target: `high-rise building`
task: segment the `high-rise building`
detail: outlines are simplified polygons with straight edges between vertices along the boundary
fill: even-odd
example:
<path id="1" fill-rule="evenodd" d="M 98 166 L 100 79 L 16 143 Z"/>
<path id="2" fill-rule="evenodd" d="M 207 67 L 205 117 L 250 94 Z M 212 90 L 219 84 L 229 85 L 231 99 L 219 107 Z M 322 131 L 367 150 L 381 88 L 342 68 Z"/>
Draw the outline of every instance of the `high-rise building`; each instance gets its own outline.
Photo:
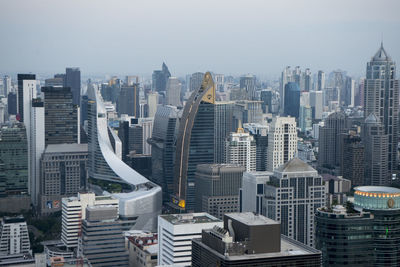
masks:
<path id="1" fill-rule="evenodd" d="M 216 90 L 219 92 L 224 92 L 225 78 L 224 74 L 214 74 L 213 77 L 214 80 L 216 85 Z"/>
<path id="2" fill-rule="evenodd" d="M 80 121 L 79 107 L 75 104 L 73 104 L 73 95 L 70 88 L 66 87 L 42 87 L 42 91 L 44 94 L 45 120 L 45 141 L 46 145 L 52 144 L 73 143 L 80 143 Z"/>
<path id="3" fill-rule="evenodd" d="M 159 242 L 158 261 L 158 265 L 189 266 L 191 265 L 192 257 L 192 240 L 195 238 L 200 238 L 202 234 L 202 229 L 210 229 L 216 226 L 222 227 L 224 222 L 206 213 L 189 213 L 187 214 L 172 214 L 160 215 L 158 218 L 158 234 Z"/>
<path id="4" fill-rule="evenodd" d="M 0 256 L 14 255 L 18 255 L 31 254 L 29 236 L 27 224 L 25 219 L 21 215 L 14 217 L 3 217 L 1 221 L 0 230 Z"/>
<path id="5" fill-rule="evenodd" d="M 7 75 L 5 75 L 3 79 L 3 95 L 6 96 L 10 93 L 12 89 L 11 86 L 11 78 Z"/>
<path id="6" fill-rule="evenodd" d="M 171 75 L 166 64 L 164 62 L 162 65 L 162 70 L 155 70 L 152 75 L 152 91 L 161 92 L 166 91 L 166 87 L 168 79 Z"/>
<path id="7" fill-rule="evenodd" d="M 355 80 L 350 77 L 346 76 L 348 77 L 345 77 L 344 85 L 341 98 L 342 100 L 343 105 L 346 106 L 354 107 L 355 101 Z"/>
<path id="8" fill-rule="evenodd" d="M 240 212 L 252 212 L 257 214 L 261 214 L 263 206 L 264 190 L 264 186 L 269 182 L 270 178 L 273 174 L 272 172 L 263 171 L 261 172 L 246 172 L 243 174 L 242 187 L 240 190 L 240 202 L 239 200 L 240 208 Z"/>
<path id="9" fill-rule="evenodd" d="M 325 74 L 322 70 L 318 71 L 317 83 L 317 87 L 316 90 L 319 91 L 323 91 L 325 88 Z"/>
<path id="10" fill-rule="evenodd" d="M 322 174 L 323 180 L 324 185 L 325 183 L 326 204 L 327 208 L 332 206 L 336 203 L 341 205 L 346 203 L 348 200 L 347 196 L 351 190 L 351 188 L 352 184 L 350 180 L 345 179 L 340 176 L 335 176 L 328 174 Z"/>
<path id="11" fill-rule="evenodd" d="M 167 93 L 166 92 L 167 99 L 166 104 L 169 105 L 180 107 L 181 105 L 180 96 L 181 92 L 181 88 L 182 86 L 178 78 L 174 77 L 169 77 L 166 85 Z"/>
<path id="12" fill-rule="evenodd" d="M 352 209 L 338 205 L 331 208 L 323 207 L 318 208 L 315 215 L 315 247 L 322 251 L 322 262 L 323 266 L 373 266 L 374 254 L 374 250 L 372 242 L 372 233 L 373 235 L 372 225 L 373 215 L 369 212 L 363 212 L 359 213 Z"/>
<path id="13" fill-rule="evenodd" d="M 201 72 L 195 72 L 197 73 L 193 73 L 190 79 L 190 90 L 191 92 L 199 89 L 201 85 L 205 74 Z"/>
<path id="14" fill-rule="evenodd" d="M 39 200 L 39 208 L 41 213 L 44 214 L 59 211 L 61 210 L 61 199 L 64 197 L 74 196 L 78 193 L 86 189 L 87 179 L 87 171 L 88 149 L 87 144 L 51 144 L 46 147 L 41 159 L 40 195 Z"/>
<path id="15" fill-rule="evenodd" d="M 82 220 L 86 219 L 86 207 L 91 206 L 98 206 L 105 205 L 115 207 L 118 209 L 119 203 L 118 199 L 111 196 L 97 196 L 93 193 L 78 193 L 77 197 L 70 197 L 62 199 L 62 226 L 61 239 L 65 246 L 69 248 L 76 248 L 78 245 L 78 241 Z"/>
<path id="16" fill-rule="evenodd" d="M 351 181 L 353 186 L 364 185 L 365 156 L 364 158 L 365 151 L 365 147 L 361 140 L 360 136 L 356 135 L 348 134 L 342 134 L 341 138 L 343 138 L 342 153 L 343 155 L 341 161 L 341 168 L 340 166 L 342 177 Z"/>
<path id="17" fill-rule="evenodd" d="M 254 75 L 248 74 L 247 75 L 240 77 L 240 89 L 244 90 L 246 92 L 248 100 L 253 100 L 255 99 L 256 83 L 256 78 Z"/>
<path id="18" fill-rule="evenodd" d="M 297 118 L 299 117 L 300 103 L 300 88 L 297 83 L 293 82 L 290 82 L 285 85 L 284 91 L 285 89 L 285 97 L 284 104 L 285 102 L 284 111 L 285 116 L 289 116 Z"/>
<path id="19" fill-rule="evenodd" d="M 341 150 L 340 134 L 346 133 L 347 129 L 347 116 L 342 112 L 336 112 L 329 115 L 325 121 L 325 125 L 319 129 L 319 150 L 318 161 L 319 165 L 331 168 L 335 167 L 340 165 L 341 159 Z"/>
<path id="20" fill-rule="evenodd" d="M 148 117 L 154 117 L 157 111 L 157 107 L 159 102 L 159 94 L 156 92 L 152 92 L 147 95 L 148 114 Z"/>
<path id="21" fill-rule="evenodd" d="M 310 99 L 310 105 L 312 109 L 312 118 L 317 120 L 321 120 L 322 119 L 323 105 L 323 92 L 321 91 L 310 91 L 310 95 L 309 93 Z"/>
<path id="22" fill-rule="evenodd" d="M 18 74 L 18 98 L 17 96 L 18 107 L 17 111 L 18 113 L 19 121 L 24 123 L 27 129 L 29 128 L 30 116 L 31 100 L 36 97 L 37 92 L 36 89 L 36 76 L 33 74 Z"/>
<path id="23" fill-rule="evenodd" d="M 29 148 L 28 147 L 29 155 L 29 189 L 32 202 L 34 206 L 38 205 L 39 194 L 40 190 L 40 160 L 43 153 L 45 149 L 45 117 L 44 104 L 40 98 L 32 99 L 30 113 L 30 121 L 29 142 L 28 140 Z"/>
<path id="24" fill-rule="evenodd" d="M 365 120 L 363 127 L 362 135 L 362 139 L 365 146 L 364 162 L 365 166 L 365 179 L 362 184 L 365 185 L 373 185 L 377 186 L 384 185 L 390 185 L 391 181 L 389 165 L 389 155 L 388 148 L 389 136 L 385 132 L 384 127 L 381 122 L 379 118 L 372 112 Z"/>
<path id="25" fill-rule="evenodd" d="M 117 106 L 117 110 L 119 115 L 123 114 L 127 114 L 129 116 L 135 116 L 133 117 L 138 118 L 140 117 L 139 84 L 133 84 L 133 86 L 122 86 L 121 89 L 118 99 Z"/>
<path id="26" fill-rule="evenodd" d="M 152 137 L 148 141 L 152 148 L 151 150 L 152 162 L 152 181 L 161 186 L 163 193 L 163 202 L 166 203 L 170 201 L 170 196 L 173 194 L 174 170 L 175 137 L 178 131 L 180 112 L 175 106 L 159 106 L 155 115 Z"/>
<path id="27" fill-rule="evenodd" d="M 11 115 L 17 115 L 17 94 L 14 92 L 9 92 L 7 98 L 8 114 Z"/>
<path id="28" fill-rule="evenodd" d="M 296 240 L 312 247 L 314 246 L 314 213 L 317 208 L 325 206 L 325 188 L 322 182 L 322 177 L 318 175 L 318 172 L 306 163 L 297 158 L 294 158 L 284 165 L 276 169 L 268 184 L 265 187 L 265 204 L 263 205 L 262 214 L 281 223 L 281 233 Z"/>
<path id="29" fill-rule="evenodd" d="M 243 128 L 250 133 L 253 137 L 256 143 L 256 171 L 266 171 L 267 167 L 267 156 L 268 140 L 268 136 L 269 128 L 267 125 L 252 123 L 249 124 L 245 124 L 244 123 Z"/>
<path id="30" fill-rule="evenodd" d="M 384 132 L 388 137 L 388 149 L 387 147 L 388 156 L 387 161 L 389 174 L 393 173 L 393 171 L 397 169 L 398 132 L 399 108 L 399 91 L 400 89 L 399 82 L 396 78 L 396 65 L 381 44 L 380 48 L 367 65 L 366 77 L 364 91 L 364 117 L 367 118 L 372 113 L 374 113 L 382 124 Z"/>
<path id="31" fill-rule="evenodd" d="M 284 114 L 285 101 L 285 87 L 288 82 L 294 82 L 294 77 L 292 76 L 293 72 L 290 67 L 291 66 L 287 66 L 282 72 L 281 76 L 280 85 L 280 92 L 279 90 L 280 97 L 280 113 L 283 114 Z"/>
<path id="32" fill-rule="evenodd" d="M 249 213 L 232 213 L 224 215 L 224 227 L 213 226 L 215 228 L 203 230 L 201 239 L 194 239 L 192 242 L 192 267 L 213 266 L 315 266 L 313 267 L 321 266 L 321 252 L 313 248 L 300 243 L 281 234 L 279 223 L 266 217 L 248 212 Z"/>
<path id="33" fill-rule="evenodd" d="M 312 83 L 311 72 L 309 68 L 306 68 L 305 72 L 302 73 L 302 81 L 304 84 L 301 89 L 304 91 L 308 92 L 311 91 L 312 87 Z"/>
<path id="34" fill-rule="evenodd" d="M 340 106 L 344 104 L 345 99 L 344 98 L 345 94 L 344 83 L 345 75 L 343 71 L 339 70 L 335 71 L 333 71 L 332 76 L 332 84 L 337 93 L 337 100 Z"/>
<path id="35" fill-rule="evenodd" d="M 127 249 L 125 247 L 125 239 L 123 233 L 124 229 L 123 224 L 127 222 L 119 220 L 118 215 L 118 206 L 90 206 L 86 207 L 86 218 L 82 220 L 82 234 L 80 238 L 80 245 L 78 253 L 88 259 L 92 267 L 109 267 L 120 266 L 129 267 L 129 257 Z"/>
<path id="36" fill-rule="evenodd" d="M 215 128 L 214 141 L 214 147 L 215 145 L 214 154 L 214 163 L 225 163 L 225 143 L 226 139 L 233 130 L 233 112 L 235 103 L 233 101 L 227 102 L 221 102 L 217 101 L 219 102 L 215 102 L 215 117 L 214 124 L 215 122 L 214 130 Z"/>
<path id="37" fill-rule="evenodd" d="M 158 233 L 138 232 L 130 233 L 125 231 L 125 237 L 127 240 L 127 246 L 129 253 L 129 266 L 142 267 L 153 267 L 157 266 L 158 250 Z"/>
<path id="38" fill-rule="evenodd" d="M 215 101 L 215 88 L 211 74 L 207 72 L 200 87 L 192 93 L 184 108 L 179 129 L 176 145 L 176 156 L 174 170 L 174 189 L 175 201 L 180 204 L 175 206 L 181 209 L 183 208 L 190 211 L 195 209 L 195 172 L 198 164 L 214 163 L 214 139 Z"/>
<path id="39" fill-rule="evenodd" d="M 262 111 L 262 101 L 250 100 L 237 100 L 234 109 L 234 123 L 233 127 L 235 131 L 239 126 L 239 121 L 242 123 L 261 123 L 263 122 Z"/>
<path id="40" fill-rule="evenodd" d="M 274 117 L 271 126 L 270 131 L 268 135 L 267 162 L 267 170 L 272 171 L 276 168 L 284 164 L 293 158 L 294 158 L 297 152 L 297 134 L 296 123 L 295 118 L 291 117 Z"/>
<path id="41" fill-rule="evenodd" d="M 224 214 L 226 213 L 239 211 L 239 189 L 242 184 L 242 179 L 245 167 L 235 164 L 202 164 L 197 165 L 196 178 L 196 210 L 209 213 L 213 216 L 222 219 Z"/>
<path id="42" fill-rule="evenodd" d="M 73 104 L 76 105 L 80 106 L 81 86 L 81 73 L 79 68 L 66 68 L 65 80 L 64 81 L 64 86 L 70 88 L 73 96 Z"/>
<path id="43" fill-rule="evenodd" d="M 231 133 L 229 137 L 227 138 L 226 143 L 225 151 L 226 158 L 225 162 L 231 164 L 238 164 L 246 168 L 246 172 L 256 171 L 256 143 L 254 140 L 253 136 L 248 133 L 244 132 L 244 129 L 240 127 L 235 133 Z"/>
<path id="44" fill-rule="evenodd" d="M 156 226 L 156 216 L 161 213 L 162 195 L 161 188 L 155 184 L 151 182 L 124 163 L 121 159 L 121 141 L 112 129 L 108 126 L 107 111 L 99 93 L 96 89 L 92 88 L 88 91 L 89 100 L 88 111 L 88 165 L 89 183 L 96 185 L 104 191 L 109 192 L 120 201 L 120 218 L 127 219 L 135 218 L 136 222 L 132 229 L 149 230 L 155 230 Z"/>

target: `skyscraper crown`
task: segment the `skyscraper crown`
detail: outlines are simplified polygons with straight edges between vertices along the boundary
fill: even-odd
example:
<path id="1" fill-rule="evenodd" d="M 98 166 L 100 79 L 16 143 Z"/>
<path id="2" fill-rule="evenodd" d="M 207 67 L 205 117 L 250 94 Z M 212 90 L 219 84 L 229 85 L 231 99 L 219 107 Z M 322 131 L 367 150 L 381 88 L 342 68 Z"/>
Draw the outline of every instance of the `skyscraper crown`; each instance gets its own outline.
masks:
<path id="1" fill-rule="evenodd" d="M 372 61 L 389 61 L 393 60 L 391 58 L 386 51 L 383 46 L 383 42 L 382 42 L 380 47 L 379 49 L 372 59 Z"/>

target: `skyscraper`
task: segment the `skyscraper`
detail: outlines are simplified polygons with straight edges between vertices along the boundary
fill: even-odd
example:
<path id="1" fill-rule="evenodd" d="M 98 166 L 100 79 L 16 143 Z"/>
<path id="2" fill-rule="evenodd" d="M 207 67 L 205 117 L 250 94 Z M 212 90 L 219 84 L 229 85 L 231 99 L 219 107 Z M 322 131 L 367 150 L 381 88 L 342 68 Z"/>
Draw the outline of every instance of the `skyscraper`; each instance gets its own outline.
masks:
<path id="1" fill-rule="evenodd" d="M 387 150 L 388 154 L 388 169 L 390 175 L 397 167 L 397 156 L 399 108 L 399 82 L 396 78 L 396 65 L 384 48 L 382 43 L 381 46 L 377 52 L 367 64 L 366 77 L 364 91 L 364 117 L 367 118 L 372 113 L 374 113 L 382 124 L 384 132 L 388 137 L 388 146 Z"/>
<path id="2" fill-rule="evenodd" d="M 317 120 L 321 120 L 322 119 L 323 105 L 323 92 L 321 91 L 310 91 L 310 95 L 309 93 L 310 99 L 310 105 L 312 109 L 312 118 Z"/>
<path id="3" fill-rule="evenodd" d="M 232 101 L 229 102 L 215 102 L 215 116 L 214 127 L 215 131 L 214 138 L 214 147 L 215 145 L 214 154 L 214 163 L 225 163 L 225 143 L 226 139 L 233 130 L 233 114 L 235 103 Z"/>
<path id="4" fill-rule="evenodd" d="M 270 133 L 268 134 L 267 165 L 267 170 L 272 171 L 276 168 L 284 164 L 296 156 L 297 150 L 297 134 L 296 123 L 295 118 L 291 117 L 274 117 L 271 126 Z"/>
<path id="5" fill-rule="evenodd" d="M 147 95 L 148 114 L 148 117 L 154 117 L 157 111 L 157 108 L 159 100 L 159 94 L 156 92 L 152 92 Z"/>
<path id="6" fill-rule="evenodd" d="M 352 134 L 343 134 L 339 137 L 343 139 L 342 144 L 342 152 L 341 167 L 340 167 L 343 178 L 351 180 L 352 186 L 364 185 L 365 155 L 365 145 L 361 141 L 360 136 Z"/>
<path id="7" fill-rule="evenodd" d="M 246 92 L 248 101 L 249 100 L 253 100 L 255 99 L 256 81 L 256 77 L 250 74 L 247 74 L 247 75 L 240 77 L 240 89 L 244 90 Z"/>
<path id="8" fill-rule="evenodd" d="M 307 68 L 303 74 L 302 78 L 304 85 L 301 89 L 307 92 L 308 92 L 312 89 L 312 85 L 311 72 L 309 68 Z"/>
<path id="9" fill-rule="evenodd" d="M 117 110 L 119 115 L 124 114 L 138 118 L 140 117 L 139 84 L 134 84 L 131 86 L 122 86 L 121 89 L 119 96 L 118 95 Z"/>
<path id="10" fill-rule="evenodd" d="M 318 71 L 317 84 L 317 91 L 323 91 L 325 88 L 325 74 L 322 70 Z"/>
<path id="11" fill-rule="evenodd" d="M 64 82 L 64 86 L 69 88 L 70 86 L 73 97 L 73 104 L 80 106 L 81 85 L 81 73 L 79 68 L 66 68 L 66 73 Z"/>
<path id="12" fill-rule="evenodd" d="M 29 112 L 31 105 L 31 100 L 36 97 L 36 76 L 33 74 L 18 74 L 18 95 L 17 99 L 18 105 L 18 110 L 17 110 L 19 117 L 19 121 L 24 123 L 27 129 L 29 128 L 30 115 Z"/>
<path id="13" fill-rule="evenodd" d="M 153 72 L 152 79 L 152 90 L 158 92 L 166 91 L 166 86 L 168 79 L 171 75 L 166 64 L 164 62 L 162 65 L 162 70 L 156 70 Z"/>
<path id="14" fill-rule="evenodd" d="M 200 87 L 202 83 L 204 77 L 204 73 L 200 72 L 195 72 L 197 73 L 193 73 L 190 79 L 190 91 L 198 90 Z"/>
<path id="15" fill-rule="evenodd" d="M 226 142 L 225 152 L 226 158 L 225 162 L 231 164 L 238 164 L 246 168 L 246 172 L 256 171 L 256 143 L 252 135 L 248 133 L 244 132 L 244 129 L 240 127 L 235 133 L 231 133 L 227 139 Z"/>
<path id="16" fill-rule="evenodd" d="M 293 82 L 288 82 L 285 86 L 284 91 L 285 89 L 284 112 L 285 116 L 289 116 L 297 118 L 299 117 L 300 101 L 300 89 L 297 83 Z"/>
<path id="17" fill-rule="evenodd" d="M 11 78 L 7 75 L 5 75 L 3 79 L 3 92 L 4 96 L 7 96 L 11 91 Z"/>
<path id="18" fill-rule="evenodd" d="M 174 77 L 169 77 L 167 83 L 166 87 L 167 91 L 167 99 L 166 104 L 169 105 L 180 107 L 181 105 L 180 96 L 181 92 L 181 88 L 182 86 L 178 78 Z"/>
<path id="19" fill-rule="evenodd" d="M 52 144 L 73 143 L 79 143 L 80 139 L 79 107 L 75 104 L 73 104 L 73 95 L 70 88 L 66 87 L 42 87 L 42 91 L 44 94 L 45 120 L 45 139 L 46 145 Z"/>
<path id="20" fill-rule="evenodd" d="M 178 133 L 176 149 L 176 156 L 174 170 L 174 192 L 177 202 L 181 204 L 176 207 L 188 210 L 194 210 L 195 200 L 195 171 L 198 164 L 214 163 L 214 130 L 215 108 L 215 88 L 211 74 L 207 72 L 200 87 L 192 93 L 184 108 Z"/>

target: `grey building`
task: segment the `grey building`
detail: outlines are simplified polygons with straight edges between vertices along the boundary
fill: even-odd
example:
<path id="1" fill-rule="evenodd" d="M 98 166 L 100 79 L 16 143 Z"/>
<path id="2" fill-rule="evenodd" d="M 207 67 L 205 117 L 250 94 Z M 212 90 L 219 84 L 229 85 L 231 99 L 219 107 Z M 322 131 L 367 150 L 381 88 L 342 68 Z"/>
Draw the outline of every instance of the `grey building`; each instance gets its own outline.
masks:
<path id="1" fill-rule="evenodd" d="M 118 97 L 117 106 L 117 111 L 119 115 L 124 114 L 138 118 L 140 117 L 139 84 L 134 84 L 131 86 L 122 86 Z"/>
<path id="2" fill-rule="evenodd" d="M 66 68 L 65 80 L 64 81 L 64 86 L 70 88 L 73 96 L 73 100 L 72 104 L 80 106 L 81 84 L 81 73 L 79 68 Z"/>
<path id="3" fill-rule="evenodd" d="M 214 127 L 215 131 L 214 136 L 214 145 L 215 143 L 214 157 L 215 163 L 224 163 L 225 159 L 225 140 L 233 130 L 237 130 L 233 128 L 233 112 L 235 103 L 232 101 L 228 102 L 215 102 L 215 117 L 214 121 L 215 125 Z"/>
<path id="4" fill-rule="evenodd" d="M 202 164 L 197 165 L 196 178 L 196 210 L 200 212 L 206 212 L 218 218 L 222 219 L 225 213 L 235 212 L 239 212 L 239 190 L 242 184 L 242 177 L 246 167 L 234 164 Z"/>
<path id="5" fill-rule="evenodd" d="M 91 266 L 95 267 L 100 266 L 108 267 L 121 266 L 128 266 L 129 260 L 129 256 L 125 246 L 125 239 L 123 235 L 123 225 L 125 222 L 118 219 L 118 207 L 106 206 L 90 206 L 86 208 L 86 219 L 82 220 L 82 235 L 80 241 L 81 244 L 79 253 L 89 260 Z"/>
<path id="6" fill-rule="evenodd" d="M 213 266 L 317 266 L 321 266 L 321 252 L 294 240 L 281 235 L 280 227 L 279 223 L 266 217 L 248 212 L 249 213 L 233 213 L 224 215 L 224 227 L 215 226 L 211 229 L 203 230 L 201 239 L 194 239 L 192 242 L 192 267 Z"/>
<path id="7" fill-rule="evenodd" d="M 196 72 L 191 75 L 190 82 L 190 91 L 198 90 L 199 89 L 201 85 L 205 74 L 201 72 Z"/>
<path id="8" fill-rule="evenodd" d="M 325 188 L 322 182 L 322 177 L 318 175 L 318 172 L 306 163 L 297 158 L 294 158 L 274 171 L 274 175 L 270 179 L 269 183 L 265 186 L 265 194 L 264 205 L 262 210 L 262 214 L 281 223 L 281 233 L 298 241 L 310 246 L 314 246 L 314 232 L 315 228 L 314 219 L 314 213 L 317 208 L 325 206 Z"/>
<path id="9" fill-rule="evenodd" d="M 322 174 L 323 180 L 323 182 L 325 186 L 326 202 L 326 206 L 329 207 L 336 204 L 344 204 L 348 201 L 347 197 L 351 190 L 352 186 L 352 184 L 350 180 L 344 178 L 339 176 L 335 176 L 328 174 Z"/>
<path id="10" fill-rule="evenodd" d="M 152 75 L 152 91 L 160 92 L 165 91 L 166 91 L 166 86 L 168 79 L 171 75 L 166 64 L 164 62 L 162 65 L 162 70 L 155 70 Z"/>
<path id="11" fill-rule="evenodd" d="M 73 103 L 73 94 L 70 87 L 42 87 L 42 91 L 44 94 L 45 122 L 45 144 L 47 145 L 51 144 L 74 143 L 80 143 L 80 128 L 78 107 L 79 106 Z"/>
<path id="12" fill-rule="evenodd" d="M 29 237 L 27 224 L 23 216 L 21 215 L 14 217 L 3 217 L 1 221 L 0 230 L 0 256 L 13 255 L 31 255 Z"/>
<path id="13" fill-rule="evenodd" d="M 387 162 L 388 173 L 391 174 L 397 169 L 398 131 L 399 109 L 399 92 L 400 88 L 399 84 L 399 80 L 396 80 L 396 65 L 381 44 L 381 46 L 370 62 L 367 63 L 366 78 L 364 86 L 364 117 L 366 118 L 372 113 L 379 118 L 383 128 L 383 134 L 387 135 L 388 142 L 387 145 Z"/>
<path id="14" fill-rule="evenodd" d="M 239 202 L 240 208 L 240 212 L 252 212 L 257 214 L 261 214 L 263 209 L 264 189 L 265 185 L 269 182 L 270 178 L 273 174 L 272 172 L 262 171 L 264 172 L 245 172 L 243 176 L 242 182 L 242 186 L 240 190 L 240 196 Z"/>
<path id="15" fill-rule="evenodd" d="M 256 83 L 256 77 L 253 75 L 250 74 L 240 77 L 240 89 L 244 90 L 246 93 L 248 101 L 249 100 L 253 100 L 255 99 Z"/>
<path id="16" fill-rule="evenodd" d="M 167 82 L 166 89 L 166 104 L 179 107 L 182 106 L 181 103 L 180 98 L 181 100 L 181 91 L 182 85 L 177 77 L 169 77 Z"/>
<path id="17" fill-rule="evenodd" d="M 364 181 L 365 159 L 364 160 L 365 148 L 364 144 L 361 142 L 361 138 L 359 135 L 349 134 L 341 134 L 342 142 L 342 155 L 340 167 L 342 177 L 351 181 L 353 186 L 363 185 Z"/>
<path id="18" fill-rule="evenodd" d="M 17 78 L 18 80 L 17 111 L 17 115 L 20 115 L 16 118 L 21 122 L 25 122 L 23 120 L 29 116 L 29 110 L 24 111 L 26 110 L 23 109 L 28 109 L 30 104 L 31 99 L 36 97 L 36 75 L 34 74 L 18 74 Z M 29 123 L 29 120 L 25 123 L 27 128 L 30 126 L 26 123 Z"/>
<path id="19" fill-rule="evenodd" d="M 87 183 L 87 171 L 88 149 L 87 144 L 58 144 L 56 145 L 48 145 L 41 158 L 41 166 L 40 189 L 39 202 L 40 212 L 43 214 L 59 211 L 61 210 L 61 199 L 64 197 L 75 196 L 77 193 L 85 190 Z"/>

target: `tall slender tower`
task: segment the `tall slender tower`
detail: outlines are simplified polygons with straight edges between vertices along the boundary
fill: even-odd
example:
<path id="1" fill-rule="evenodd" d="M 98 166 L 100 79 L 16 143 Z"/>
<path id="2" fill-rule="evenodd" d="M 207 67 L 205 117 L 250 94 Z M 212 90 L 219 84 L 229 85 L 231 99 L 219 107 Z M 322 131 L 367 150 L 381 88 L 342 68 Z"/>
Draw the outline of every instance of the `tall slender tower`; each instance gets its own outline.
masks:
<path id="1" fill-rule="evenodd" d="M 364 115 L 366 119 L 372 112 L 376 115 L 384 128 L 384 134 L 388 135 L 388 170 L 390 175 L 397 167 L 397 154 L 398 130 L 399 94 L 399 82 L 396 78 L 396 65 L 384 48 L 382 43 L 381 46 L 370 62 L 367 63 L 367 70 L 364 88 Z"/>
<path id="2" fill-rule="evenodd" d="M 185 105 L 180 123 L 176 148 L 176 156 L 174 170 L 174 194 L 173 203 L 177 204 L 176 208 L 185 209 L 189 211 L 194 210 L 195 204 L 195 176 L 196 168 L 198 164 L 214 163 L 214 139 L 215 87 L 211 74 L 208 71 L 204 76 L 201 86 L 194 91 Z"/>

